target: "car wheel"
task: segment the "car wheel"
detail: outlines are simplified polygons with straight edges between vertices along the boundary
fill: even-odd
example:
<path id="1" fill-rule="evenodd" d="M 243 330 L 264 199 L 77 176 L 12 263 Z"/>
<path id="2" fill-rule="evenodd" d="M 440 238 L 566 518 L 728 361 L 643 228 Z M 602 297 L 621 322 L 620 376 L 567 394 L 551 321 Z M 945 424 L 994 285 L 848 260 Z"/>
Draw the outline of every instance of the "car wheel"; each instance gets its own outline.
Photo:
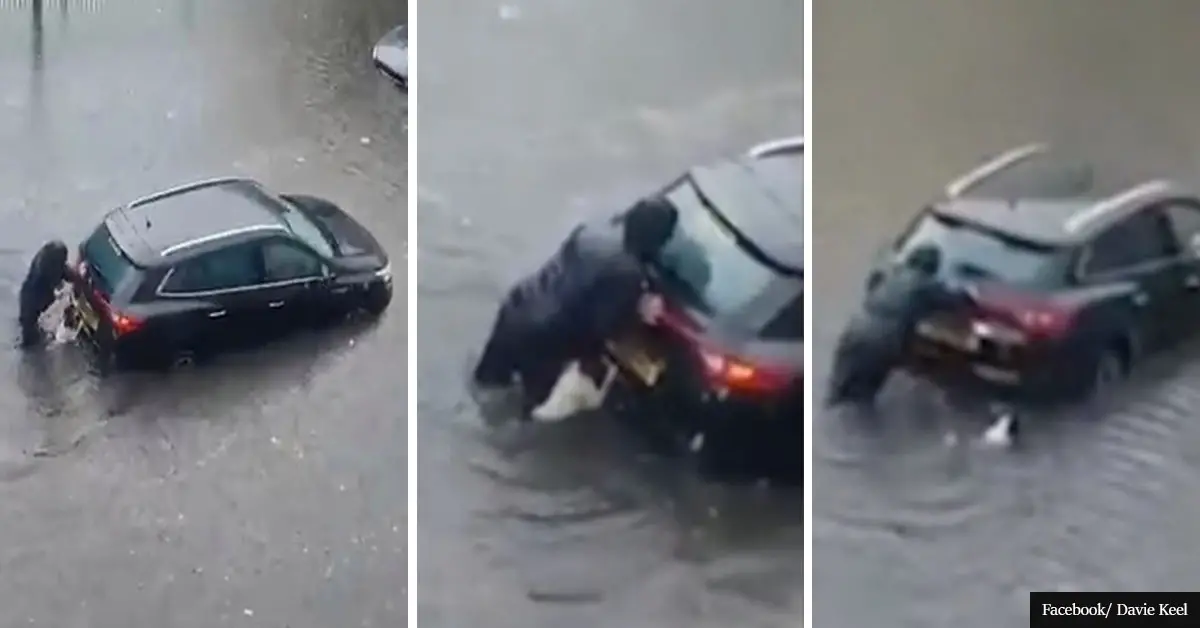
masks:
<path id="1" fill-rule="evenodd" d="M 369 288 L 364 299 L 363 308 L 370 316 L 381 316 L 388 308 L 392 299 L 392 295 L 393 291 L 383 284 L 375 284 Z"/>
<path id="2" fill-rule="evenodd" d="M 171 354 L 168 365 L 170 370 L 182 370 L 190 368 L 195 365 L 196 360 L 196 356 L 194 352 L 190 350 L 179 350 Z"/>

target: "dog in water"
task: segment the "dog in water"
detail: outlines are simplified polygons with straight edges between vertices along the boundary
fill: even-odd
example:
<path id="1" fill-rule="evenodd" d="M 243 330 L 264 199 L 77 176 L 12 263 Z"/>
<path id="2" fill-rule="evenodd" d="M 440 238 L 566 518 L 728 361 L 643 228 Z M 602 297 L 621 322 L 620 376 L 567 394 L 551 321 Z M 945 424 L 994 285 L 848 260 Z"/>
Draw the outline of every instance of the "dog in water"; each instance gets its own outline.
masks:
<path id="1" fill-rule="evenodd" d="M 605 364 L 605 371 L 599 384 L 579 361 L 571 361 L 562 372 L 544 402 L 533 409 L 530 414 L 534 419 L 547 422 L 558 421 L 588 411 L 599 409 L 617 375 L 617 369 L 611 365 Z"/>

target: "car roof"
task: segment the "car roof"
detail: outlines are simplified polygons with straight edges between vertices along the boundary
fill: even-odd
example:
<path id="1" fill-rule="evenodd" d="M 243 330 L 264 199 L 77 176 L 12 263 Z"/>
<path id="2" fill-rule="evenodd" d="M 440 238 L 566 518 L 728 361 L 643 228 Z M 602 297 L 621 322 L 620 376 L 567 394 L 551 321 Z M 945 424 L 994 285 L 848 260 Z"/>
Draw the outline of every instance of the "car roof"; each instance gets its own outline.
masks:
<path id="1" fill-rule="evenodd" d="M 1001 199 L 981 199 L 967 198 L 938 204 L 933 207 L 934 213 L 942 217 L 970 223 L 974 226 L 1038 244 L 1053 246 L 1070 244 L 1074 239 L 1065 227 L 1071 217 L 1087 209 L 1092 203 L 1087 199 L 1022 199 L 1010 201 Z"/>
<path id="2" fill-rule="evenodd" d="M 797 155 L 780 154 L 761 158 L 746 157 L 730 159 L 694 168 L 688 173 L 696 186 L 711 204 L 745 237 L 766 254 L 782 265 L 800 270 L 804 268 L 803 181 L 803 158 Z"/>
<path id="3" fill-rule="evenodd" d="M 281 202 L 252 180 L 237 178 L 223 178 L 203 181 L 180 186 L 134 201 L 107 214 L 105 223 L 114 239 L 136 265 L 147 267 L 173 263 L 179 259 L 203 253 L 220 246 L 271 232 L 287 233 L 287 227 L 281 216 Z"/>
<path id="4" fill-rule="evenodd" d="M 1131 183 L 1109 173 L 1099 173 L 1095 163 L 1053 150 L 1049 145 L 1040 143 L 1021 146 L 1001 154 L 971 170 L 945 187 L 944 196 L 930 205 L 935 214 L 1030 242 L 1047 246 L 1072 246 L 1087 241 L 1121 219 L 1150 205 L 1171 198 L 1195 198 L 1194 192 L 1185 185 L 1164 179 Z"/>

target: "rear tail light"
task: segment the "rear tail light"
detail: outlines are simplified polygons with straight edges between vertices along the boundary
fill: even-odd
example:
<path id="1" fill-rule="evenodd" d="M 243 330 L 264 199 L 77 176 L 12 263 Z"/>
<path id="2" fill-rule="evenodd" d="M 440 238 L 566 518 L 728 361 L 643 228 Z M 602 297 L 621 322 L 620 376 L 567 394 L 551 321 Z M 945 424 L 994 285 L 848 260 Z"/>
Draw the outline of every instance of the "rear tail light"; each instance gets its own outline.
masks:
<path id="1" fill-rule="evenodd" d="M 1014 293 L 991 290 L 979 294 L 978 305 L 986 316 L 998 318 L 1032 337 L 1039 339 L 1057 339 L 1067 334 L 1075 326 L 1077 310 L 1072 307 Z"/>
<path id="2" fill-rule="evenodd" d="M 705 373 L 711 384 L 717 387 L 745 393 L 762 394 L 770 394 L 779 392 L 787 388 L 793 379 L 793 373 L 787 370 L 758 365 L 706 349 L 700 348 L 699 353 Z"/>
<path id="3" fill-rule="evenodd" d="M 774 394 L 786 390 L 798 375 L 790 369 L 754 363 L 706 346 L 700 335 L 701 327 L 694 318 L 674 308 L 666 308 L 661 323 L 690 345 L 699 358 L 706 380 L 714 388 L 749 394 Z"/>
<path id="4" fill-rule="evenodd" d="M 112 307 L 106 295 L 101 291 L 97 289 L 93 289 L 92 293 L 101 306 L 108 318 L 113 330 L 115 336 L 119 337 L 136 332 L 144 325 L 142 319 L 123 313 Z"/>
<path id="5" fill-rule="evenodd" d="M 110 309 L 109 314 L 110 320 L 116 336 L 120 337 L 137 331 L 141 328 L 143 324 L 142 320 Z"/>

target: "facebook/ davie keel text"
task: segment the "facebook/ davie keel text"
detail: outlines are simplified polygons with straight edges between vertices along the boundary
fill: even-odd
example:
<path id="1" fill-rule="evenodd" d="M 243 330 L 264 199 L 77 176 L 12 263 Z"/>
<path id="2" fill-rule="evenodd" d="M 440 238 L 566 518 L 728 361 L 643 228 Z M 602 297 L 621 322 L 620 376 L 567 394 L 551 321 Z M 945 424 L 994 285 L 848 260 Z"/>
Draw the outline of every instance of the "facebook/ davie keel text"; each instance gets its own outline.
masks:
<path id="1" fill-rule="evenodd" d="M 1183 617 L 1188 616 L 1188 602 L 1178 604 L 1163 603 L 1155 604 L 1098 603 L 1082 605 L 1073 603 L 1066 605 L 1047 603 L 1042 604 L 1042 616 L 1091 616 L 1107 618 L 1112 617 L 1138 616 L 1163 617 Z"/>

